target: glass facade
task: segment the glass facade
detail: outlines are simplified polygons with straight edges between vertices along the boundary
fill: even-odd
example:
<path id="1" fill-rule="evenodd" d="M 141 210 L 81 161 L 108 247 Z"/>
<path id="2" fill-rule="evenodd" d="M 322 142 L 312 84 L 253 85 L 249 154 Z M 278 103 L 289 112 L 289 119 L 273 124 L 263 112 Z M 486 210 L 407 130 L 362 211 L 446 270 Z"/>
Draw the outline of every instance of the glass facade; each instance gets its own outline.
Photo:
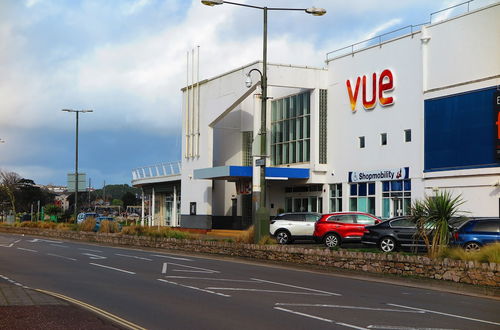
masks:
<path id="1" fill-rule="evenodd" d="M 375 215 L 376 208 L 375 207 L 375 192 L 376 188 L 374 182 L 363 183 L 356 183 L 350 184 L 350 194 L 349 205 L 350 211 L 356 211 L 369 213 Z"/>
<path id="2" fill-rule="evenodd" d="M 383 203 L 382 218 L 388 218 L 398 216 L 407 215 L 410 213 L 411 203 L 411 180 L 396 180 L 392 181 L 386 181 L 382 182 L 382 189 Z"/>
<path id="3" fill-rule="evenodd" d="M 310 93 L 306 92 L 285 98 L 273 101 L 272 103 L 271 122 L 271 161 L 272 165 L 277 165 L 307 162 L 310 160 Z"/>
<path id="4" fill-rule="evenodd" d="M 330 187 L 330 212 L 338 212 L 342 211 L 342 184 L 331 184 Z"/>

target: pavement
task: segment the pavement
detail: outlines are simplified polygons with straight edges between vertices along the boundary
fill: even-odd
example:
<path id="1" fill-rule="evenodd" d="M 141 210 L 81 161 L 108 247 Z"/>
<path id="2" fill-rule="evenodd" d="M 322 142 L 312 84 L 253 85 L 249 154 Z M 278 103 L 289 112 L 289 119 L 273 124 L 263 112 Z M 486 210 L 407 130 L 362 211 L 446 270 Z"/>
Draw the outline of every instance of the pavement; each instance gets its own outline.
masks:
<path id="1" fill-rule="evenodd" d="M 102 329 L 111 330 L 124 329 L 111 321 L 79 306 L 45 293 L 34 290 L 5 279 L 0 279 L 0 329 L 80 329 L 84 330 L 89 329 Z"/>

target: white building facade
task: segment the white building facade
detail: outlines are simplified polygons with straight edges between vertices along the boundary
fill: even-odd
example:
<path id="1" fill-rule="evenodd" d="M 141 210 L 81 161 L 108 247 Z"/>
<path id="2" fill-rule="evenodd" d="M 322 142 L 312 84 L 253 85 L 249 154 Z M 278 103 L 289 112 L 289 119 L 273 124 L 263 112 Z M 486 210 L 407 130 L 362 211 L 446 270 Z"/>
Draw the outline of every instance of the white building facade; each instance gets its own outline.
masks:
<path id="1" fill-rule="evenodd" d="M 474 216 L 500 216 L 500 79 L 500 4 L 498 3 L 447 20 L 418 27 L 409 26 L 408 33 L 389 40 L 368 41 L 359 51 L 352 47 L 327 54 L 327 68 L 298 67 L 286 65 L 268 64 L 268 103 L 267 110 L 268 146 L 266 162 L 267 206 L 273 216 L 284 211 L 310 211 L 323 213 L 353 210 L 368 212 L 384 218 L 407 214 L 413 201 L 445 190 L 464 198 L 463 210 Z M 183 89 L 183 132 L 180 211 L 180 226 L 191 228 L 247 228 L 251 223 L 253 178 L 258 173 L 252 165 L 262 152 L 257 150 L 260 125 L 260 85 L 258 81 L 249 88 L 245 86 L 246 74 L 253 68 L 261 68 L 262 63 L 257 62 L 211 79 L 192 84 Z"/>

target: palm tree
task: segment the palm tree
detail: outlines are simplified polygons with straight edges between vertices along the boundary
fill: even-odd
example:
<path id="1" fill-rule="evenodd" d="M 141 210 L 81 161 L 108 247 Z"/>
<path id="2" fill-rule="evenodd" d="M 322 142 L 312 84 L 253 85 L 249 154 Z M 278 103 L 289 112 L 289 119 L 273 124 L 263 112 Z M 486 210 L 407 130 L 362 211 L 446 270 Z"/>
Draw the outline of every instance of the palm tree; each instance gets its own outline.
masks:
<path id="1" fill-rule="evenodd" d="M 447 246 L 450 236 L 450 220 L 455 217 L 460 216 L 459 208 L 464 202 L 460 195 L 454 198 L 449 191 L 438 192 L 435 196 L 427 196 L 421 201 L 415 201 L 411 209 L 411 214 L 417 226 L 417 233 L 423 240 L 427 248 L 429 257 L 436 257 L 442 249 Z"/>

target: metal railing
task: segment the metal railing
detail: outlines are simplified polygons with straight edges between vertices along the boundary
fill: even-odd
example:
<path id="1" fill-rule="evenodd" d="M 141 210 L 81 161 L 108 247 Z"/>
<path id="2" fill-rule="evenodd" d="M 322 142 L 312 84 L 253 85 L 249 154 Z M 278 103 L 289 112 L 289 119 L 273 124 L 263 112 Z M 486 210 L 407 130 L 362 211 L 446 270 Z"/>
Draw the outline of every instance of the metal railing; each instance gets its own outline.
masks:
<path id="1" fill-rule="evenodd" d="M 132 180 L 136 180 L 149 178 L 162 177 L 166 177 L 181 174 L 181 161 L 175 161 L 177 162 L 164 163 L 148 166 L 136 168 L 132 170 Z"/>
<path id="2" fill-rule="evenodd" d="M 412 35 L 420 31 L 423 25 L 434 23 L 438 21 L 438 20 L 433 21 L 433 16 L 437 14 L 442 14 L 448 11 L 461 7 L 467 6 L 467 12 L 470 12 L 470 3 L 475 0 L 470 0 L 438 11 L 431 13 L 429 20 L 430 21 L 415 25 L 410 25 L 387 32 L 376 36 L 350 45 L 342 48 L 337 49 L 326 54 L 326 62 L 328 63 L 330 60 L 347 55 L 352 55 L 356 52 L 363 49 L 377 45 L 381 46 L 383 42 L 407 35 Z M 445 15 L 444 19 L 449 17 Z"/>

